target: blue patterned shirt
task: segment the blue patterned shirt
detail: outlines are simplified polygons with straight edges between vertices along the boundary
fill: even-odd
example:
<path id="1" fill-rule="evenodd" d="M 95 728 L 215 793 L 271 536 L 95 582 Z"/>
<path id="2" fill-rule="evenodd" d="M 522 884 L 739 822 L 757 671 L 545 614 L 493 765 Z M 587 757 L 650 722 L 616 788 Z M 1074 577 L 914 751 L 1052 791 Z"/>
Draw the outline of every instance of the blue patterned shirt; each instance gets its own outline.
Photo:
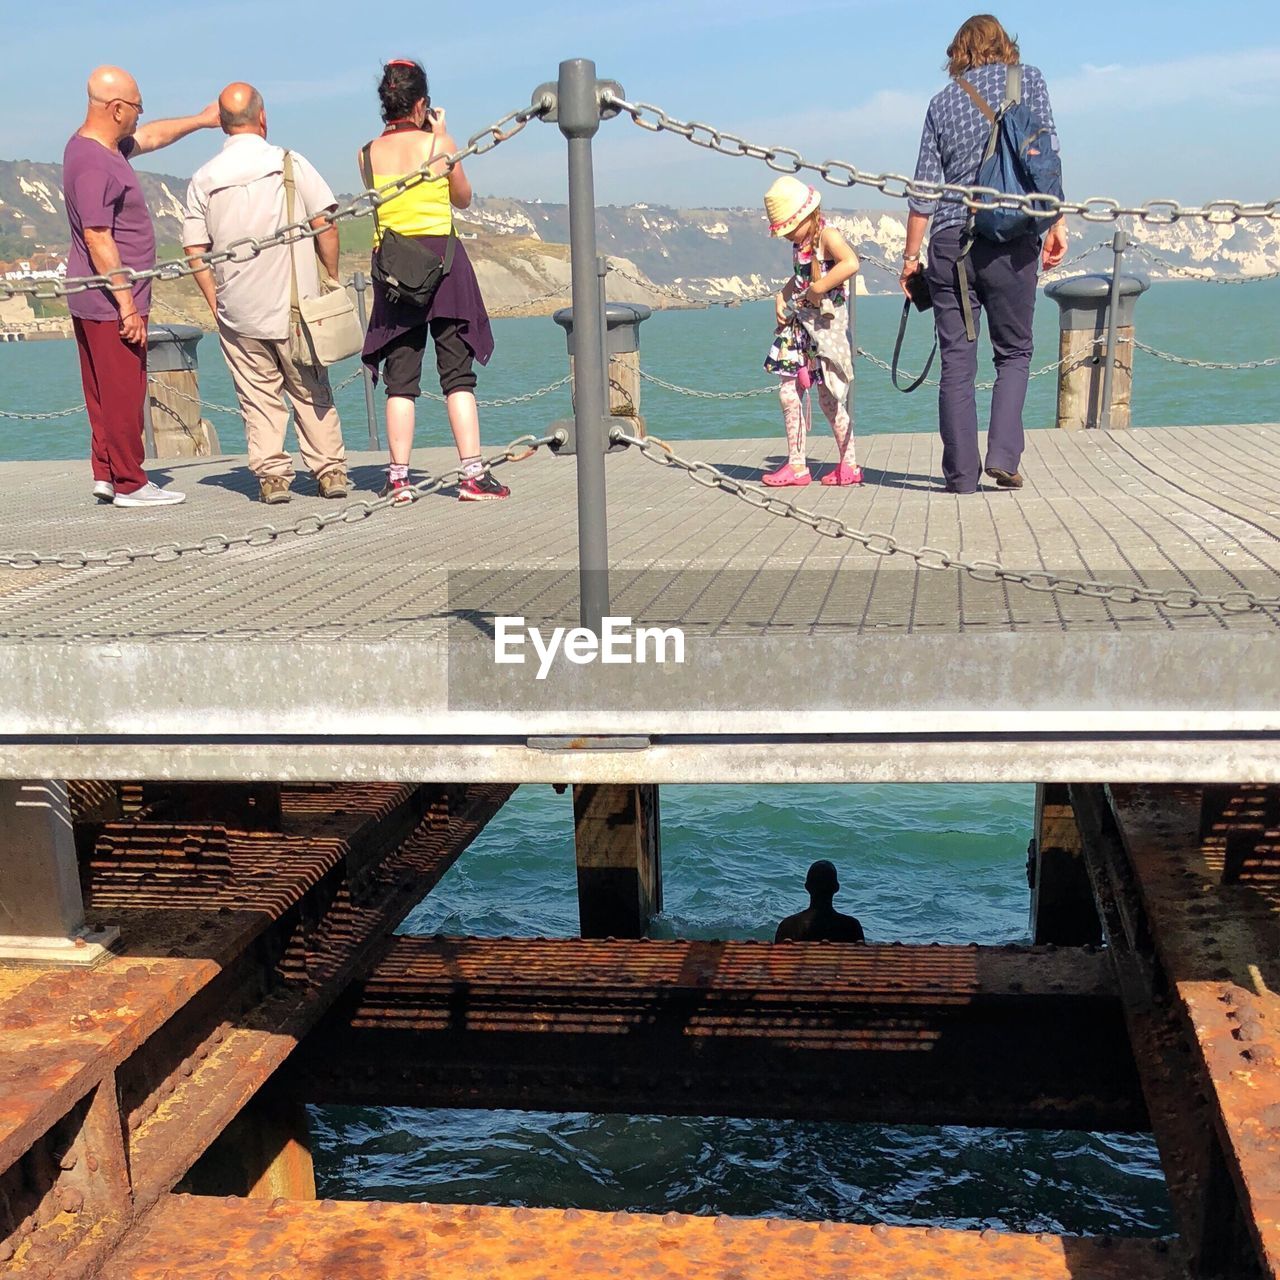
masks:
<path id="1" fill-rule="evenodd" d="M 964 90 L 954 80 L 931 100 L 925 119 L 915 174 L 916 180 L 974 185 L 991 126 Z M 1057 137 L 1046 84 L 1039 68 L 1023 65 L 1022 99 L 1039 121 L 1053 133 L 1053 145 L 1057 147 Z M 969 69 L 962 74 L 995 111 L 1004 97 L 1008 67 L 1001 62 Z M 911 198 L 908 202 L 912 212 L 933 216 L 931 232 L 934 236 L 945 227 L 964 224 L 969 212 L 959 199 L 932 201 Z"/>

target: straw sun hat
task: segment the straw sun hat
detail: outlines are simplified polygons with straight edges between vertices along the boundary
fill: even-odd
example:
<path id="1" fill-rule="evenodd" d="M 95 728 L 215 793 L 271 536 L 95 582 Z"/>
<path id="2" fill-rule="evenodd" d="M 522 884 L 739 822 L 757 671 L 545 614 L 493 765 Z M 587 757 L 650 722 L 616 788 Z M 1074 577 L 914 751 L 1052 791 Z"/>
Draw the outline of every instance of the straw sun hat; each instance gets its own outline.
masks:
<path id="1" fill-rule="evenodd" d="M 765 195 L 764 200 L 771 236 L 782 237 L 792 231 L 820 207 L 821 196 L 817 190 L 792 176 L 783 176 L 776 180 Z"/>

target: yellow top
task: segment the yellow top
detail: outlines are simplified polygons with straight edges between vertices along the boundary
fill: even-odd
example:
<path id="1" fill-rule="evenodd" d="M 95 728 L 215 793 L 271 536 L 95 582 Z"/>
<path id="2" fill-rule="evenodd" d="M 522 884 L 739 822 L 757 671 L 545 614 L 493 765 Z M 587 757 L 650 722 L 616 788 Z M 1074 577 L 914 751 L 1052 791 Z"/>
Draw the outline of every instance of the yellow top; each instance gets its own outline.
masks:
<path id="1" fill-rule="evenodd" d="M 390 229 L 407 236 L 447 236 L 452 228 L 452 212 L 447 175 L 430 178 L 398 194 L 379 206 L 377 212 L 378 221 L 382 228 Z M 401 174 L 381 174 L 374 172 L 373 187 L 380 187 L 397 180 Z M 375 231 L 375 245 L 382 238 Z"/>

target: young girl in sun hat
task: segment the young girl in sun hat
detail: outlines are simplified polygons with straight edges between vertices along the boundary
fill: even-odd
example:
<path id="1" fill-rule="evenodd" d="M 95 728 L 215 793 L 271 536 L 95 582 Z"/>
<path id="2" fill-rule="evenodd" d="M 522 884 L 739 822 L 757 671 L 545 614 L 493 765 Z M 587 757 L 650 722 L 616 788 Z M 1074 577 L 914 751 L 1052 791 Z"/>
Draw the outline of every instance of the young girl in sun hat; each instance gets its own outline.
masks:
<path id="1" fill-rule="evenodd" d="M 853 431 L 847 408 L 848 393 L 854 372 L 848 333 L 848 291 L 859 266 L 856 254 L 837 230 L 824 221 L 818 190 L 786 175 L 775 182 L 764 197 L 771 235 L 793 243 L 793 273 L 775 299 L 777 331 L 763 368 L 780 377 L 780 397 L 788 448 L 788 462 L 762 479 L 764 484 L 775 487 L 808 485 L 812 480 L 805 453 L 808 428 L 803 397 L 810 386 L 816 387 L 819 404 L 832 429 L 837 447 L 837 465 L 820 480 L 823 485 L 854 485 L 862 483 L 862 474 L 856 463 Z"/>

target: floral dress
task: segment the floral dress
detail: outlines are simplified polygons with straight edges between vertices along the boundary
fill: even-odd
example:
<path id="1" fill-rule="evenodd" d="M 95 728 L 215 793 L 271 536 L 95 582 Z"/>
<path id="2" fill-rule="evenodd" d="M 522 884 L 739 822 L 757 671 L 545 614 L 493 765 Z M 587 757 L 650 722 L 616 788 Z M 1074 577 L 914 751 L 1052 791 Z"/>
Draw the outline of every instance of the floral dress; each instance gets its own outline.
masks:
<path id="1" fill-rule="evenodd" d="M 819 307 L 799 300 L 810 283 L 811 249 L 796 244 L 793 248 L 793 314 L 776 335 L 764 362 L 764 369 L 785 378 L 795 378 L 802 367 L 808 366 L 813 383 L 826 386 L 842 401 L 852 380 L 852 354 L 848 338 L 848 284 L 843 284 L 825 294 Z M 824 260 L 823 274 L 835 267 L 835 260 Z"/>

